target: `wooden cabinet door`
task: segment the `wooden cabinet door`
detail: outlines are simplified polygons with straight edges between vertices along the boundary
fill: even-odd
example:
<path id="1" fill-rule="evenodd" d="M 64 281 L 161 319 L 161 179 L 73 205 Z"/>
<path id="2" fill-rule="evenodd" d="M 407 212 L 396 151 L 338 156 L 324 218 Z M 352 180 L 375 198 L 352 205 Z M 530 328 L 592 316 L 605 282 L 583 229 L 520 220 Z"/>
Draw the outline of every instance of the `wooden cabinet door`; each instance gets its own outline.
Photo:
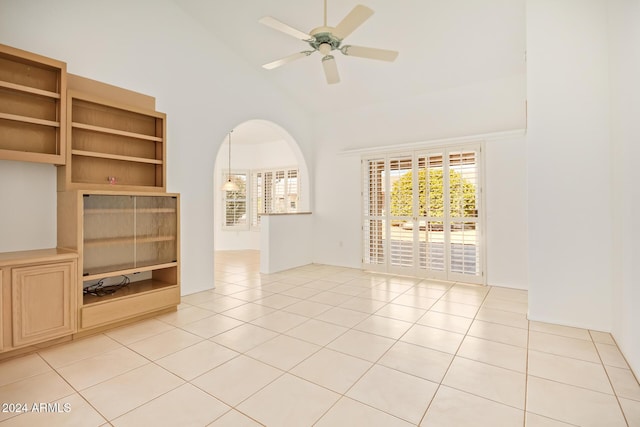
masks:
<path id="1" fill-rule="evenodd" d="M 36 343 L 72 334 L 76 329 L 76 261 L 51 264 L 16 267 L 12 269 L 12 312 L 13 346 L 18 347 Z"/>

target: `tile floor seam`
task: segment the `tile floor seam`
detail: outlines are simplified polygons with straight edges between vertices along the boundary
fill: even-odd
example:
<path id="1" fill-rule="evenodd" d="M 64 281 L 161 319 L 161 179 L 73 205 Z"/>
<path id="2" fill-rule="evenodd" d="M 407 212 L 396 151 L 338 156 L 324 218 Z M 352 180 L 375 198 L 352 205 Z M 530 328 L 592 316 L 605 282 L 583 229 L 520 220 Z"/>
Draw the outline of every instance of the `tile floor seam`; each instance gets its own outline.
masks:
<path id="1" fill-rule="evenodd" d="M 522 412 L 524 418 L 525 414 L 526 416 L 526 411 L 522 408 L 517 407 L 488 397 L 479 395 L 469 391 L 453 386 L 445 384 L 441 384 L 441 386 L 449 388 L 484 400 L 490 401 L 499 405 L 508 407 L 516 410 Z M 435 399 L 435 394 L 434 397 Z M 425 414 L 426 416 L 426 411 Z"/>
<path id="2" fill-rule="evenodd" d="M 115 421 L 120 418 L 139 409 L 152 402 L 162 397 L 163 396 L 168 394 L 175 390 L 188 384 L 193 385 L 185 379 L 185 383 L 179 385 L 174 388 L 170 389 L 151 399 L 119 415 L 112 419 L 108 419 L 104 414 L 103 416 L 107 421 L 110 425 L 112 421 Z M 215 399 L 219 401 L 219 399 L 214 396 L 211 396 Z M 161 368 L 163 367 L 157 365 Z M 175 375 L 177 374 L 172 374 Z"/>
<path id="3" fill-rule="evenodd" d="M 419 424 L 412 423 L 409 421 L 387 412 L 379 408 L 377 408 L 367 403 L 345 395 L 341 395 L 339 399 L 330 406 L 311 426 L 314 426 L 321 421 L 323 417 L 329 413 L 342 399 L 350 399 L 361 404 L 392 417 L 411 425 L 418 427 Z"/>
<path id="4" fill-rule="evenodd" d="M 339 395 L 339 398 L 328 408 L 322 414 L 313 424 L 314 425 L 322 419 L 341 399 L 346 398 L 354 400 L 360 403 L 387 414 L 392 416 L 394 415 L 382 410 L 372 406 L 355 398 L 347 396 L 346 394 L 351 388 L 354 385 L 372 368 L 376 364 L 372 364 L 345 392 L 341 393 L 331 389 L 326 386 L 317 383 L 313 381 L 303 377 L 290 371 L 287 371 L 288 374 L 322 388 Z"/>
<path id="5" fill-rule="evenodd" d="M 70 387 L 73 392 L 55 399 L 57 401 L 78 394 L 82 399 L 86 401 L 86 399 L 54 368 L 50 365 L 49 365 L 52 370 L 52 373 L 54 373 L 63 381 Z M 8 418 L 0 421 L 0 424 L 3 424 L 4 422 L 17 417 L 26 415 L 30 412 L 25 412 L 23 413 L 16 413 L 15 415 Z M 28 378 L 33 378 L 42 375 L 50 373 L 51 372 L 46 372 L 18 380 L 21 381 Z M 104 420 L 108 419 L 101 414 L 100 414 Z M 34 404 L 41 402 L 28 402 Z M 88 401 L 86 402 L 93 407 Z M 48 363 L 45 359 L 45 363 L 49 364 Z M 10 403 L 8 402 L 1 402 L 4 403 Z M 21 403 L 27 403 L 25 402 L 18 402 Z M 18 403 L 17 401 L 12 403 Z"/>
<path id="6" fill-rule="evenodd" d="M 41 349 L 36 350 L 36 353 L 55 370 L 54 366 L 48 362 L 46 358 L 42 353 L 47 351 L 54 350 L 57 348 L 59 349 L 68 345 L 82 343 L 83 341 L 93 339 L 101 336 L 109 340 L 113 341 L 120 346 L 124 346 L 124 345 L 112 338 L 108 336 L 103 332 L 100 332 L 93 335 L 85 336 L 77 339 L 73 339 L 70 341 L 60 343 L 56 343 L 48 347 Z M 68 366 L 81 361 L 89 359 L 95 356 L 86 356 L 71 362 L 65 363 L 58 368 L 62 368 Z"/>
<path id="7" fill-rule="evenodd" d="M 612 381 L 609 373 L 606 368 L 604 361 L 600 353 L 598 346 L 594 342 L 594 346 L 606 375 L 607 379 L 612 390 L 619 408 L 622 414 L 624 420 L 628 427 L 630 424 L 628 420 L 627 416 L 620 400 L 620 396 L 618 396 L 618 393 Z M 589 335 L 593 338 L 591 334 Z M 622 357 L 624 358 L 624 354 Z M 626 358 L 625 361 L 626 364 Z"/>
<path id="8" fill-rule="evenodd" d="M 126 413 L 130 412 L 139 408 L 147 404 L 163 395 L 180 387 L 186 384 L 189 384 L 189 381 L 187 381 L 172 372 L 150 360 L 150 363 L 138 367 L 105 380 L 101 382 L 86 388 L 82 390 L 76 390 L 77 394 L 78 394 L 97 412 L 110 424 L 114 420 L 122 416 Z M 159 368 L 164 370 L 170 374 L 179 378 L 183 383 L 149 400 L 144 402 L 124 413 L 119 415 L 112 419 L 110 419 L 107 415 L 102 413 L 99 409 L 92 404 L 82 392 L 87 390 L 99 384 L 101 384 L 130 372 L 137 369 L 150 364 L 152 364 Z"/>
<path id="9" fill-rule="evenodd" d="M 479 310 L 478 308 L 475 315 L 473 319 L 466 331 L 450 361 L 445 371 L 440 380 L 432 398 L 424 412 L 422 416 L 418 425 L 422 424 L 438 393 L 442 386 L 444 381 L 448 374 L 456 358 L 462 344 L 466 338 L 471 327 Z M 488 291 L 483 298 L 483 304 L 486 299 L 489 293 Z M 448 293 L 451 288 L 447 290 Z M 482 304 L 479 306 L 482 307 Z M 443 296 L 447 294 L 445 293 Z"/>
<path id="10" fill-rule="evenodd" d="M 595 347 L 595 343 L 592 338 L 586 339 L 573 336 L 569 336 L 561 334 L 548 331 L 544 331 L 532 329 L 531 332 L 542 333 L 547 335 L 551 335 L 557 337 L 566 338 L 576 340 L 581 340 L 581 341 L 593 343 Z"/>
<path id="11" fill-rule="evenodd" d="M 80 390 L 78 389 L 65 378 L 62 373 L 58 371 L 58 369 L 53 366 L 43 357 L 37 351 L 38 357 L 39 355 L 61 379 L 71 387 L 74 392 L 80 396 L 91 406 L 97 411 L 97 408 L 93 407 L 89 401 L 82 395 Z M 59 367 L 61 369 L 68 367 L 76 363 L 84 361 L 89 359 L 95 356 L 90 356 Z M 106 381 L 114 377 L 112 377 L 98 383 L 92 385 L 82 390 L 87 390 L 85 389 Z M 136 369 L 140 367 L 140 366 L 128 370 L 127 372 L 129 372 Z M 148 360 L 149 363 L 154 363 L 142 355 L 139 355 Z M 98 411 L 103 418 L 107 419 L 103 414 Z M 104 333 L 100 333 L 96 335 L 106 335 Z M 127 347 L 121 344 L 121 346 L 129 348 Z M 135 352 L 134 350 L 128 349 L 130 350 Z M 115 375 L 117 376 L 121 374 Z"/>
<path id="12" fill-rule="evenodd" d="M 524 374 L 527 372 L 525 371 L 520 371 L 515 369 L 509 368 L 499 365 L 490 363 L 485 361 L 479 360 L 464 356 L 455 354 L 455 358 L 458 358 L 473 362 L 482 364 L 490 367 L 508 371 L 519 374 Z"/>
<path id="13" fill-rule="evenodd" d="M 353 329 L 358 325 L 375 314 L 373 313 L 357 324 L 349 328 L 341 334 L 323 346 L 315 352 L 302 360 L 287 371 L 286 372 L 303 380 L 336 393 L 334 390 L 305 378 L 299 376 L 291 372 L 295 368 L 319 352 L 324 349 L 337 352 L 344 355 L 352 357 L 371 363 L 371 365 L 340 395 L 340 397 L 331 407 L 335 406 L 341 398 L 349 398 L 371 407 L 386 414 L 398 418 L 400 418 L 392 414 L 379 408 L 376 408 L 366 403 L 351 397 L 347 396 L 347 394 L 371 369 L 377 365 L 423 380 L 430 381 L 420 377 L 392 368 L 387 367 L 378 363 L 394 345 L 400 341 L 400 338 L 396 339 L 394 343 L 374 362 L 370 360 L 361 358 L 357 356 L 338 350 L 328 347 L 328 345 L 332 343 L 350 331 L 355 331 L 369 334 L 369 332 L 365 332 Z M 332 323 L 317 319 L 315 317 L 310 319 L 321 321 L 325 323 L 332 324 Z M 316 420 L 317 423 L 329 410 L 328 408 L 327 410 L 321 417 Z M 409 421 L 403 418 L 403 421 L 409 422 Z M 372 335 L 381 336 L 374 334 L 370 333 Z M 344 325 L 336 325 L 340 326 L 344 327 Z M 416 324 L 414 321 L 412 325 Z"/>
<path id="14" fill-rule="evenodd" d="M 475 321 L 478 320 L 478 321 L 492 324 L 496 325 L 505 326 L 516 329 L 528 331 L 528 330 L 529 329 L 525 328 L 514 326 L 509 325 L 495 321 L 488 320 L 482 319 L 477 319 L 477 318 L 473 320 Z"/>
<path id="15" fill-rule="evenodd" d="M 20 377 L 13 381 L 0 385 L 0 389 L 6 386 L 8 386 L 27 379 L 52 371 L 56 371 L 38 352 L 33 353 L 38 356 L 49 368 L 49 370 L 44 372 L 40 372 L 30 375 Z M 11 358 L 0 361 L 0 364 L 7 362 L 13 361 L 25 356 L 28 356 L 29 354 L 25 355 L 21 355 L 14 357 L 16 358 Z M 7 402 L 2 402 L 5 403 Z"/>
<path id="16" fill-rule="evenodd" d="M 226 412 L 216 419 L 211 423 L 204 427 L 206 427 L 213 424 L 213 423 L 217 421 L 230 412 L 235 411 L 250 419 L 256 423 L 261 426 L 266 427 L 266 425 L 260 422 L 256 419 L 252 417 L 248 414 L 238 409 L 239 408 L 230 407 L 230 410 Z"/>
<path id="17" fill-rule="evenodd" d="M 529 374 L 529 376 L 538 379 L 551 382 L 558 384 L 575 388 L 592 392 L 607 396 L 617 397 L 615 392 L 609 393 L 594 389 L 561 381 L 556 379 L 548 378 L 537 375 Z"/>
<path id="18" fill-rule="evenodd" d="M 105 420 L 106 420 L 108 424 L 110 421 L 106 415 L 104 414 L 87 399 L 85 395 L 82 394 L 80 390 L 78 390 L 64 378 L 61 374 L 56 371 L 56 372 L 69 386 L 73 391 L 74 389 L 74 393 L 64 397 L 68 397 L 72 395 L 72 394 L 76 394 L 82 399 L 94 410 Z M 55 372 L 55 367 L 54 370 Z"/>
<path id="19" fill-rule="evenodd" d="M 197 342 L 184 347 L 177 350 L 163 355 L 154 360 L 134 349 L 128 346 L 125 346 L 126 348 L 147 360 L 151 363 L 158 365 L 155 360 L 160 360 L 166 357 L 170 356 L 183 350 L 194 346 L 208 339 L 197 336 L 202 339 Z M 178 326 L 174 326 L 175 329 L 181 330 Z M 142 341 L 141 340 L 135 343 Z"/>
<path id="20" fill-rule="evenodd" d="M 525 427 L 526 425 L 526 418 L 527 414 L 532 414 L 551 420 L 556 421 L 559 423 L 565 424 L 574 427 L 583 427 L 583 426 L 575 424 L 565 420 L 562 420 L 555 418 L 546 415 L 531 411 L 527 411 L 526 413 L 525 411 Z"/>
<path id="21" fill-rule="evenodd" d="M 616 367 L 611 365 L 607 365 L 601 362 L 595 362 L 591 360 L 587 360 L 576 357 L 566 355 L 566 354 L 553 353 L 553 352 L 543 350 L 535 348 L 529 348 L 526 350 L 528 350 L 541 353 L 559 357 L 575 360 L 581 362 L 589 363 L 600 366 L 609 366 Z"/>
<path id="22" fill-rule="evenodd" d="M 281 369 L 273 367 L 272 365 L 267 365 L 280 371 L 279 375 L 269 382 L 256 390 L 234 405 L 226 402 L 220 398 L 210 393 L 210 392 L 195 384 L 191 384 L 195 387 L 206 393 L 212 397 L 220 401 L 231 408 L 237 411 L 242 413 L 242 411 L 238 408 L 241 404 L 249 399 L 256 394 L 276 381 L 280 378 L 287 374 L 288 372 Z M 238 354 L 234 359 L 240 356 L 242 356 Z M 265 362 L 258 361 L 257 361 L 261 363 Z M 215 367 L 211 370 L 216 369 Z M 204 373 L 200 376 L 205 375 Z M 244 355 L 246 357 L 250 357 L 245 355 Z"/>

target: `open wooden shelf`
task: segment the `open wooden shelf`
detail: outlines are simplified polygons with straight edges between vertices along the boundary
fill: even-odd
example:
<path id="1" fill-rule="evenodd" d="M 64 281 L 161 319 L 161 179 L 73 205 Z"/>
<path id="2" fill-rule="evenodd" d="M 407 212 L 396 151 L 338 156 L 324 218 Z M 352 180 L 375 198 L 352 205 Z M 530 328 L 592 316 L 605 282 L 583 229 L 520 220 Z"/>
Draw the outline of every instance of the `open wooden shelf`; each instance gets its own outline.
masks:
<path id="1" fill-rule="evenodd" d="M 89 294 L 83 294 L 83 306 L 88 306 L 94 304 L 106 303 L 121 298 L 130 297 L 135 295 L 158 290 L 165 289 L 169 287 L 177 287 L 177 284 L 173 283 L 169 283 L 153 279 L 141 280 L 143 281 L 132 282 L 113 293 L 102 296 L 97 296 Z"/>
<path id="2" fill-rule="evenodd" d="M 121 136 L 132 138 L 135 138 L 152 142 L 163 142 L 163 138 L 156 136 L 144 134 L 125 131 L 109 128 L 101 126 L 95 126 L 87 124 L 81 123 L 72 122 L 72 128 L 81 129 L 97 132 Z"/>
<path id="3" fill-rule="evenodd" d="M 160 236 L 135 236 L 119 237 L 99 239 L 95 239 L 85 240 L 84 244 L 85 248 L 93 246 L 102 246 L 126 244 L 140 244 L 160 242 L 169 241 L 174 241 L 177 237 L 174 235 L 162 235 Z"/>
<path id="4" fill-rule="evenodd" d="M 19 84 L 17 84 L 5 81 L 0 81 L 0 88 L 10 89 L 19 92 L 27 93 L 51 98 L 56 99 L 60 99 L 61 97 L 60 93 L 36 88 Z"/>
<path id="5" fill-rule="evenodd" d="M 61 166 L 66 160 L 65 148 L 66 136 L 66 129 L 64 125 L 66 116 L 66 63 L 0 44 L 0 160 L 14 160 L 56 164 Z"/>
<path id="6" fill-rule="evenodd" d="M 133 162 L 142 163 L 161 165 L 163 164 L 163 160 L 150 159 L 139 157 L 126 156 L 113 154 L 93 152 L 89 151 L 77 150 L 72 150 L 72 156 L 81 156 L 99 158 L 117 160 Z"/>
<path id="7" fill-rule="evenodd" d="M 167 280 L 163 277 L 154 277 L 154 278 L 131 283 L 112 294 L 99 297 L 92 295 L 83 295 L 81 302 L 80 317 L 80 330 L 86 330 L 107 325 L 175 306 L 180 303 L 180 285 L 174 280 Z"/>
<path id="8" fill-rule="evenodd" d="M 166 186 L 165 135 L 165 113 L 130 106 L 77 91 L 69 90 L 68 95 L 68 104 L 67 113 L 70 118 L 67 128 L 70 148 L 67 159 L 67 165 L 59 170 L 58 187 L 61 191 L 76 189 L 107 189 L 130 191 L 165 191 Z"/>
<path id="9" fill-rule="evenodd" d="M 109 273 L 99 273 L 88 271 L 85 276 L 81 279 L 85 281 L 98 280 L 108 276 L 125 275 L 130 275 L 143 272 L 170 268 L 179 266 L 177 262 L 171 262 L 169 263 L 159 264 L 155 263 L 134 268 L 128 265 L 112 265 L 108 266 Z"/>
<path id="10" fill-rule="evenodd" d="M 14 114 L 0 113 L 0 119 L 18 121 L 18 122 L 34 124 L 38 125 L 54 127 L 58 128 L 60 127 L 60 123 L 56 121 L 45 120 L 31 117 L 15 115 Z"/>
<path id="11" fill-rule="evenodd" d="M 114 214 L 120 214 L 133 213 L 134 209 L 85 209 L 84 215 L 91 215 Z M 135 210 L 139 214 L 145 214 L 161 213 L 172 214 L 176 213 L 176 209 L 170 208 L 140 208 Z"/>

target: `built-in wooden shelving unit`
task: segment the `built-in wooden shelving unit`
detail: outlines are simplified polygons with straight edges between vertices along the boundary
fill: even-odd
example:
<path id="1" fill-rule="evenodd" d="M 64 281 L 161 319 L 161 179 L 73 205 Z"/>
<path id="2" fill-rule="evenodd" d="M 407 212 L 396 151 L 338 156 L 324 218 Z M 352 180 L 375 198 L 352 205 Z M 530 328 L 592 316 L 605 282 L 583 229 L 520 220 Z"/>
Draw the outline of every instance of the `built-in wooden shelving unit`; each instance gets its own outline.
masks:
<path id="1" fill-rule="evenodd" d="M 101 280 L 108 286 L 126 277 L 132 282 L 111 295 L 97 296 L 85 293 L 79 301 L 80 313 L 80 330 L 92 328 L 178 305 L 180 298 L 179 273 L 179 195 L 166 193 L 132 192 L 117 192 L 82 190 L 58 193 L 58 246 L 72 248 L 80 254 L 79 268 L 83 290 Z"/>
<path id="2" fill-rule="evenodd" d="M 65 150 L 66 84 L 66 63 L 0 44 L 0 160 L 13 160 L 55 164 L 62 165 L 66 160 Z"/>
<path id="3" fill-rule="evenodd" d="M 127 105 L 85 93 L 70 90 L 68 94 L 68 116 L 67 133 L 69 137 L 69 149 L 66 166 L 60 168 L 58 183 L 60 190 L 84 189 L 108 189 L 116 191 L 165 191 L 166 183 L 165 114 L 155 111 Z"/>

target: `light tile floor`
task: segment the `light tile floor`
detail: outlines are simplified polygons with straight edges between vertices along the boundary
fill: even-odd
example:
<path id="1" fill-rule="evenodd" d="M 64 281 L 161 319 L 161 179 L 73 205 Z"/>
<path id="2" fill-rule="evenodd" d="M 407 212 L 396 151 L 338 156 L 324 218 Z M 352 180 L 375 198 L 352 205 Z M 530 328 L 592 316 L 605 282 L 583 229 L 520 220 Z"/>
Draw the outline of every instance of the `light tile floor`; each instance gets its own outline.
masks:
<path id="1" fill-rule="evenodd" d="M 527 292 L 519 290 L 476 286 L 366 273 L 360 270 L 314 265 L 266 276 L 260 275 L 257 251 L 216 253 L 216 289 L 184 297 L 178 311 L 0 363 L 0 426 L 280 426 L 566 426 L 640 426 L 640 388 L 610 334 L 526 320 Z M 33 403 L 50 403 L 42 412 L 33 412 Z M 28 413 L 17 414 L 27 404 Z"/>

